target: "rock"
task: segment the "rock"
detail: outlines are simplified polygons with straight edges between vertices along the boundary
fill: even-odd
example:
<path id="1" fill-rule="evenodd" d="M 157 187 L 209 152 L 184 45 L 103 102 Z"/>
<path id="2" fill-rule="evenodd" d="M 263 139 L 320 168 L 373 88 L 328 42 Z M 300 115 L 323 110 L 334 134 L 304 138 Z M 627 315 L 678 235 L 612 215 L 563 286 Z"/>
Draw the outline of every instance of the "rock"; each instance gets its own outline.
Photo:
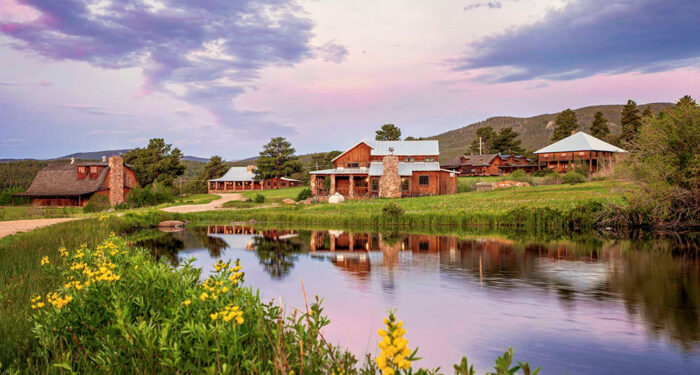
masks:
<path id="1" fill-rule="evenodd" d="M 283 200 L 282 203 L 287 204 L 297 204 L 295 203 L 297 202 L 292 199 L 287 198 Z"/>
<path id="2" fill-rule="evenodd" d="M 248 224 L 253 225 L 257 224 L 258 222 L 258 221 L 254 219 L 250 219 L 248 222 Z"/>
<path id="3" fill-rule="evenodd" d="M 343 203 L 344 203 L 345 199 L 342 195 L 336 192 L 336 193 L 328 198 L 328 203 L 334 204 Z"/>
<path id="4" fill-rule="evenodd" d="M 503 189 L 513 187 L 525 187 L 530 186 L 530 184 L 526 182 L 512 181 L 500 181 L 492 184 L 492 188 L 495 189 Z"/>
<path id="5" fill-rule="evenodd" d="M 480 182 L 475 184 L 475 190 L 478 191 L 493 190 L 493 187 L 491 183 L 484 182 Z"/>
<path id="6" fill-rule="evenodd" d="M 244 222 L 236 221 L 238 222 L 233 222 L 229 225 L 234 226 L 244 226 L 247 224 Z"/>
<path id="7" fill-rule="evenodd" d="M 316 204 L 318 204 L 320 201 L 318 197 L 314 196 L 315 197 L 311 198 L 311 203 Z"/>
<path id="8" fill-rule="evenodd" d="M 308 198 L 302 201 L 300 202 L 305 205 L 309 205 L 313 203 L 312 200 L 312 198 Z"/>
<path id="9" fill-rule="evenodd" d="M 185 222 L 176 220 L 170 220 L 166 221 L 163 221 L 158 224 L 159 229 L 160 228 L 181 228 L 185 226 Z"/>

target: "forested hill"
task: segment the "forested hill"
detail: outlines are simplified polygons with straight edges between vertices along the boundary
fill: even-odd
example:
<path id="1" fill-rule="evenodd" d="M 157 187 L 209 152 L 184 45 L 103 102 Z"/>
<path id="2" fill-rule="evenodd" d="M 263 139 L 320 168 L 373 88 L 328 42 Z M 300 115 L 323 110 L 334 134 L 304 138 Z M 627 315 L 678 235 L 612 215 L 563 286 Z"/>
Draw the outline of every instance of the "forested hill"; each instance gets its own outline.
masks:
<path id="1" fill-rule="evenodd" d="M 438 140 L 441 154 L 439 159 L 444 160 L 458 156 L 466 152 L 467 148 L 474 138 L 478 128 L 490 126 L 496 131 L 505 127 L 511 127 L 521 135 L 517 138 L 521 140 L 523 147 L 531 152 L 549 144 L 554 128 L 554 121 L 559 113 L 553 113 L 524 118 L 500 116 L 494 117 L 434 136 L 424 138 Z M 601 111 L 608 120 L 611 133 L 618 135 L 621 129 L 620 125 L 621 111 L 624 105 L 599 105 L 581 108 L 574 110 L 580 125 L 583 126 L 578 130 L 588 131 L 596 112 Z M 672 105 L 672 103 L 651 103 L 638 106 L 641 114 L 648 105 L 656 113 L 663 109 Z"/>

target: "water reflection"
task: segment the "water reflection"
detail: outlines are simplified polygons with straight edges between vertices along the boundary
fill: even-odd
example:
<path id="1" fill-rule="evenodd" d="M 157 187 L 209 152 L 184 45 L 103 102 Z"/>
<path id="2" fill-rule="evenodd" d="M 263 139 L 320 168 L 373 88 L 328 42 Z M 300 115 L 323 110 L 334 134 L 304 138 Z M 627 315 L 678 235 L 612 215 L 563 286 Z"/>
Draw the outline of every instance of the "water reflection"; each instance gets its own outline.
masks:
<path id="1" fill-rule="evenodd" d="M 176 265 L 184 258 L 194 256 L 206 272 L 219 257 L 243 259 L 247 280 L 267 298 L 281 297 L 292 306 L 300 306 L 299 279 L 303 277 L 308 289 L 326 298 L 326 310 L 333 320 L 328 335 L 359 353 L 371 351 L 377 325 L 387 308 L 398 307 L 407 322 L 414 322 L 408 338 L 420 346 L 428 364 L 445 366 L 466 352 L 486 366 L 506 345 L 516 346 L 524 358 L 535 360 L 551 373 L 677 373 L 700 370 L 700 263 L 695 252 L 678 253 L 666 242 L 604 241 L 595 238 L 585 241 L 549 241 L 492 237 L 463 238 L 417 234 L 377 233 L 354 233 L 340 230 L 320 231 L 261 229 L 239 226 L 211 226 L 188 229 L 184 232 L 144 236 L 137 244 L 152 249 L 154 256 Z M 251 267 L 251 261 L 258 264 L 260 268 Z"/>

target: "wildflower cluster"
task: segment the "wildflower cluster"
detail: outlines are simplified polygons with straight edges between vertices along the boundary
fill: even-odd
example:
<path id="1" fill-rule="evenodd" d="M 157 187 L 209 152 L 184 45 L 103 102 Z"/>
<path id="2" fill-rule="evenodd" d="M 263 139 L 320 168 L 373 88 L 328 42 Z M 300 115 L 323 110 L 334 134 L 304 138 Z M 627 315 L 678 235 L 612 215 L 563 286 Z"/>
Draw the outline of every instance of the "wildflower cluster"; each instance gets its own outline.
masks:
<path id="1" fill-rule="evenodd" d="M 204 281 L 200 287 L 202 291 L 198 295 L 198 299 L 203 302 L 207 302 L 212 310 L 209 316 L 212 321 L 219 321 L 228 322 L 233 321 L 239 325 L 244 324 L 243 312 L 240 307 L 231 301 L 231 297 L 235 296 L 236 287 L 243 281 L 244 274 L 241 270 L 240 260 L 236 260 L 232 266 L 231 261 L 226 262 L 219 260 L 214 267 L 215 272 Z M 182 305 L 188 306 L 193 302 L 189 299 L 182 302 Z"/>
<path id="2" fill-rule="evenodd" d="M 46 296 L 46 301 L 54 307 L 60 309 L 67 305 L 67 304 L 73 300 L 73 297 L 69 295 L 63 296 L 59 294 L 54 292 L 55 293 L 48 293 Z M 37 302 L 36 305 L 32 305 L 33 309 L 44 307 L 44 303 L 40 302 Z M 37 301 L 41 299 L 41 296 L 36 296 Z"/>
<path id="3" fill-rule="evenodd" d="M 48 256 L 44 256 L 41 260 L 41 266 L 46 266 L 44 265 L 50 264 L 50 260 L 49 260 Z"/>
<path id="4" fill-rule="evenodd" d="M 402 337 L 406 332 L 401 321 L 397 322 L 394 313 L 390 312 L 388 320 L 386 317 L 383 321 L 387 329 L 379 329 L 378 333 L 382 337 L 382 341 L 378 345 L 381 350 L 380 355 L 376 358 L 376 362 L 383 375 L 392 375 L 403 369 L 410 369 L 413 358 L 411 351 L 407 346 L 408 341 Z"/>
<path id="5" fill-rule="evenodd" d="M 31 308 L 34 309 L 41 308 L 46 304 L 40 300 L 42 299 L 41 295 L 39 295 L 37 296 L 32 298 L 31 301 Z"/>
<path id="6" fill-rule="evenodd" d="M 224 322 L 228 322 L 234 319 L 237 324 L 240 325 L 244 324 L 243 312 L 241 311 L 239 306 L 235 306 L 231 304 L 225 307 L 224 310 L 210 314 L 210 318 L 215 321 L 218 320 L 223 320 Z"/>

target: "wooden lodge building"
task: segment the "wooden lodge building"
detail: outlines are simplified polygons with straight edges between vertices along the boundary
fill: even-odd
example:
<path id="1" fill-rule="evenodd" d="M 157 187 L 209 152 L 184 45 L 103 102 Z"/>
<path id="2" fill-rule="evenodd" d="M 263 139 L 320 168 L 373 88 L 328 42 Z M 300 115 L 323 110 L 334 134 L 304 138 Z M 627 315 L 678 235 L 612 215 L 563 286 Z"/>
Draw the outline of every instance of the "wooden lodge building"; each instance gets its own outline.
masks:
<path id="1" fill-rule="evenodd" d="M 208 180 L 208 190 L 209 194 L 214 194 L 245 191 L 271 189 L 275 189 L 298 186 L 301 181 L 285 177 L 260 180 L 256 180 L 254 175 L 255 165 L 249 165 L 245 167 L 232 167 L 220 178 Z"/>
<path id="2" fill-rule="evenodd" d="M 511 173 L 516 170 L 523 170 L 529 173 L 537 170 L 537 165 L 527 158 L 523 156 L 515 155 L 489 154 L 483 154 L 479 155 L 464 155 L 449 160 L 442 164 L 441 168 L 458 172 L 463 176 L 496 176 Z"/>
<path id="3" fill-rule="evenodd" d="M 594 172 L 603 169 L 607 169 L 613 167 L 618 156 L 626 151 L 583 132 L 576 132 L 570 136 L 543 148 L 535 152 L 538 156 L 538 169 L 549 169 L 562 173 L 581 167 L 588 168 L 589 172 Z"/>
<path id="4" fill-rule="evenodd" d="M 314 196 L 324 198 L 338 193 L 349 199 L 378 197 L 393 198 L 447 194 L 457 193 L 457 172 L 441 168 L 438 161 L 439 153 L 438 141 L 430 140 L 428 141 L 360 141 L 331 161 L 334 168 L 310 172 L 310 186 Z"/>
<path id="5" fill-rule="evenodd" d="M 76 163 L 72 158 L 70 164 L 60 164 L 50 165 L 40 170 L 27 191 L 13 196 L 29 197 L 31 204 L 37 206 L 84 206 L 93 194 L 103 194 L 107 196 L 112 206 L 125 202 L 130 191 L 139 185 L 135 173 L 129 165 L 125 164 L 120 156 L 111 156 L 108 163 L 104 157 L 102 162 L 86 162 Z"/>

